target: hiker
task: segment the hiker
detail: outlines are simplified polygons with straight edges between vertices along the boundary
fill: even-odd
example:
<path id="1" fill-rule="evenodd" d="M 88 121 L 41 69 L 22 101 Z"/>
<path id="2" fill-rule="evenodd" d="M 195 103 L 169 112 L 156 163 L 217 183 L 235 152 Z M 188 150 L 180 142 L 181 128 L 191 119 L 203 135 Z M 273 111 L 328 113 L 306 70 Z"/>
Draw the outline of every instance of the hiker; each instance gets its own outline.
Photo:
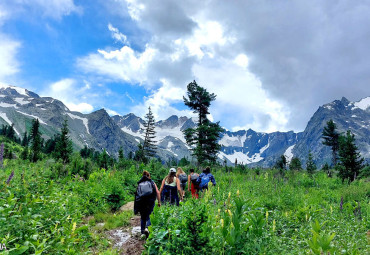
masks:
<path id="1" fill-rule="evenodd" d="M 206 167 L 206 169 L 204 169 L 202 174 L 200 174 L 197 180 L 197 183 L 199 183 L 199 190 L 202 191 L 205 189 L 208 189 L 208 184 L 210 181 L 214 184 L 212 185 L 216 185 L 216 182 L 214 176 L 210 173 L 211 171 L 210 167 Z"/>
<path id="2" fill-rule="evenodd" d="M 147 227 L 151 225 L 150 218 L 150 214 L 152 213 L 155 203 L 155 199 L 157 198 L 159 208 L 161 205 L 160 194 L 156 185 L 153 180 L 151 180 L 149 171 L 144 171 L 141 179 L 139 180 L 137 189 L 135 193 L 134 209 L 134 213 L 136 214 L 140 213 L 141 219 L 141 234 L 145 235 L 146 239 L 149 235 L 149 232 Z"/>
<path id="3" fill-rule="evenodd" d="M 177 172 L 176 176 L 179 180 L 180 182 L 181 194 L 183 198 L 185 194 L 185 190 L 186 184 L 188 180 L 188 178 L 184 171 L 183 171 L 181 167 L 178 167 L 177 170 Z"/>
<path id="4" fill-rule="evenodd" d="M 200 175 L 196 173 L 195 174 L 194 169 L 190 169 L 190 174 L 188 176 L 188 191 L 192 191 L 191 192 L 193 198 L 197 198 L 199 197 L 198 193 L 199 189 L 199 183 L 198 185 L 197 180 L 199 176 Z"/>
<path id="5" fill-rule="evenodd" d="M 176 178 L 176 170 L 175 168 L 171 168 L 168 175 L 163 179 L 160 190 L 160 194 L 162 203 L 168 202 L 171 204 L 175 204 L 179 206 L 179 194 L 181 199 L 182 201 L 183 197 L 181 191 L 180 182 L 178 178 Z"/>

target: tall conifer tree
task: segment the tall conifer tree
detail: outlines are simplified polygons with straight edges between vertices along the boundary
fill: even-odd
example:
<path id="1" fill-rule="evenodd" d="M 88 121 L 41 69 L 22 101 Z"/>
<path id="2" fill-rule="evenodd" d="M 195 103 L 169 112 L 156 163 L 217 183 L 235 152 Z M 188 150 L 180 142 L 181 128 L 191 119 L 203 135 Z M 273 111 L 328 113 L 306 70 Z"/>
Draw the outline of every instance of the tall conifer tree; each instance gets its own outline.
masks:
<path id="1" fill-rule="evenodd" d="M 359 175 L 362 164 L 364 160 L 361 156 L 355 143 L 355 139 L 353 135 L 349 129 L 345 136 L 340 136 L 339 143 L 339 161 L 340 159 L 339 175 L 343 182 L 346 178 L 347 180 L 352 181 Z"/>
<path id="2" fill-rule="evenodd" d="M 197 159 L 199 165 L 207 161 L 211 162 L 215 162 L 217 158 L 217 154 L 221 147 L 218 143 L 218 140 L 221 134 L 222 130 L 219 124 L 219 122 L 213 123 L 207 118 L 207 114 L 209 114 L 209 109 L 211 102 L 215 100 L 216 96 L 214 93 L 210 93 L 204 88 L 200 86 L 194 81 L 187 85 L 187 98 L 183 97 L 185 105 L 192 109 L 194 113 L 198 114 L 198 120 L 196 128 L 189 128 L 183 131 L 184 133 L 187 144 L 192 147 L 192 153 Z"/>
<path id="3" fill-rule="evenodd" d="M 61 159 L 64 163 L 69 163 L 71 154 L 72 154 L 73 150 L 72 145 L 72 141 L 70 140 L 68 135 L 69 131 L 68 126 L 67 119 L 65 119 L 61 131 L 61 133 L 56 140 L 55 151 L 55 156 L 57 159 Z"/>
<path id="4" fill-rule="evenodd" d="M 148 112 L 145 116 L 144 125 L 145 131 L 145 135 L 144 139 L 143 148 L 144 157 L 152 157 L 155 155 L 157 147 L 156 145 L 155 138 L 155 120 L 152 112 L 150 107 L 149 106 L 148 111 Z"/>
<path id="5" fill-rule="evenodd" d="M 33 162 L 35 162 L 39 160 L 40 158 L 40 156 L 42 144 L 41 134 L 39 130 L 40 125 L 38 119 L 34 120 L 32 120 L 32 125 L 30 134 L 30 138 L 32 143 L 31 145 L 30 160 Z"/>
<path id="6" fill-rule="evenodd" d="M 307 169 L 308 174 L 312 175 L 316 169 L 316 166 L 313 160 L 313 156 L 311 152 L 312 151 L 309 151 L 308 158 L 306 166 L 306 171 Z"/>
<path id="7" fill-rule="evenodd" d="M 332 161 L 334 167 L 337 163 L 337 154 L 339 147 L 339 134 L 336 129 L 336 125 L 332 119 L 331 119 L 327 122 L 327 126 L 325 126 L 323 130 L 322 137 L 324 139 L 323 144 L 331 147 L 332 151 Z"/>

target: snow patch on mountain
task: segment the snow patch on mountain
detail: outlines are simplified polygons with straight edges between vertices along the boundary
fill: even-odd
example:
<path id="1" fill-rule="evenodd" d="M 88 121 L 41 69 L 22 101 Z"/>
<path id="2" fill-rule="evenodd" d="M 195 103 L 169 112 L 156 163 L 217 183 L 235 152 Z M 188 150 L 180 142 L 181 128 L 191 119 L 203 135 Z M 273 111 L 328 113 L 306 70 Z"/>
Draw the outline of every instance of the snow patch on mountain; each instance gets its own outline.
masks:
<path id="1" fill-rule="evenodd" d="M 137 133 L 126 127 L 122 127 L 121 130 L 126 133 L 135 137 L 138 137 L 144 139 L 144 134 L 143 134 L 139 132 Z"/>
<path id="2" fill-rule="evenodd" d="M 79 116 L 69 113 L 66 114 L 71 117 L 73 119 L 77 119 L 82 120 L 83 123 L 86 128 L 88 134 L 90 134 L 88 126 L 88 120 L 87 118 L 83 118 Z"/>
<path id="3" fill-rule="evenodd" d="M 182 142 L 186 143 L 186 141 L 183 133 L 180 129 L 180 126 L 177 127 L 172 129 L 170 128 L 157 128 L 157 126 L 155 130 L 156 132 L 156 138 L 157 140 L 161 140 L 165 138 L 167 136 L 172 136 L 180 139 Z"/>
<path id="4" fill-rule="evenodd" d="M 353 105 L 355 106 L 355 107 L 351 109 L 355 109 L 358 108 L 364 110 L 365 110 L 370 107 L 370 97 L 367 97 L 359 101 L 354 103 Z"/>
<path id="5" fill-rule="evenodd" d="M 25 98 L 14 98 L 14 102 L 15 101 L 19 104 L 24 105 L 29 103 L 30 102 L 23 99 Z"/>
<path id="6" fill-rule="evenodd" d="M 221 159 L 227 158 L 230 162 L 235 162 L 235 159 L 237 159 L 237 162 L 240 163 L 244 164 L 255 163 L 260 161 L 264 159 L 260 155 L 260 153 L 257 153 L 251 156 L 250 158 L 247 154 L 249 153 L 242 153 L 244 152 L 233 150 L 235 151 L 231 154 L 225 154 L 223 151 L 219 152 L 218 157 Z"/>
<path id="7" fill-rule="evenodd" d="M 34 119 L 38 119 L 41 124 L 47 125 L 48 124 L 39 118 L 39 117 L 29 114 L 19 111 L 16 111 L 19 113 L 33 118 Z"/>
<path id="8" fill-rule="evenodd" d="M 29 96 L 26 89 L 14 86 L 2 84 L 0 84 L 0 88 L 7 89 L 5 88 L 10 88 L 16 90 L 18 94 L 19 93 L 21 95 L 23 95 L 27 97 Z"/>
<path id="9" fill-rule="evenodd" d="M 225 134 L 218 143 L 224 146 L 242 147 L 246 139 L 246 134 L 245 134 L 242 136 L 230 136 L 227 134 Z"/>
<path id="10" fill-rule="evenodd" d="M 0 104 L 1 107 L 9 108 L 10 107 L 19 108 L 17 106 L 13 104 L 10 104 L 2 102 Z"/>
<path id="11" fill-rule="evenodd" d="M 265 150 L 269 148 L 270 144 L 268 142 L 268 144 L 261 148 L 259 153 L 262 154 Z"/>
<path id="12" fill-rule="evenodd" d="M 284 155 L 287 161 L 287 163 L 290 163 L 294 155 L 293 155 L 292 151 L 295 145 L 291 145 L 293 146 L 288 147 L 284 153 Z"/>

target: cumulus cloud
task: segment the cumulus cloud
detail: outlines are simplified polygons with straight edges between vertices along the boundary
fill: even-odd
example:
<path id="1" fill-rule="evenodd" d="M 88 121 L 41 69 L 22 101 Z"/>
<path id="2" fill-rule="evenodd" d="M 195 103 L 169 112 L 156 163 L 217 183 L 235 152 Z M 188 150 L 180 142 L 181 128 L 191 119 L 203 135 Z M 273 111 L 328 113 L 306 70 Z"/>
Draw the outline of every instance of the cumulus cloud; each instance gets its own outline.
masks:
<path id="1" fill-rule="evenodd" d="M 213 117 L 229 129 L 252 128 L 261 131 L 271 131 L 302 130 L 313 113 L 320 105 L 345 96 L 354 101 L 370 94 L 370 76 L 368 69 L 370 65 L 369 28 L 363 24 L 370 24 L 370 5 L 363 2 L 344 1 L 328 3 L 316 0 L 310 2 L 252 1 L 245 2 L 225 1 L 187 1 L 155 0 L 151 1 L 129 0 L 119 0 L 120 4 L 126 2 L 126 11 L 142 30 L 151 35 L 141 50 L 127 46 L 115 50 L 101 49 L 77 60 L 78 66 L 87 72 L 96 73 L 118 81 L 141 84 L 151 93 L 142 104 L 133 109 L 143 112 L 150 104 L 158 117 L 179 111 L 175 106 L 182 101 L 186 85 L 195 78 L 201 86 L 218 95 L 211 109 Z"/>
<path id="2" fill-rule="evenodd" d="M 47 96 L 55 98 L 61 101 L 72 111 L 76 111 L 84 113 L 89 113 L 93 111 L 94 107 L 90 104 L 85 102 L 81 102 L 81 100 L 87 99 L 83 96 L 85 95 L 86 91 L 90 89 L 90 84 L 86 80 L 84 86 L 79 86 L 76 80 L 68 78 L 57 81 L 51 84 L 43 91 L 41 93 L 42 96 Z"/>
<path id="3" fill-rule="evenodd" d="M 17 54 L 21 45 L 21 43 L 12 39 L 5 35 L 0 33 L 0 81 L 4 83 L 8 83 L 11 81 L 11 77 L 16 74 L 19 70 L 20 64 L 17 58 Z"/>

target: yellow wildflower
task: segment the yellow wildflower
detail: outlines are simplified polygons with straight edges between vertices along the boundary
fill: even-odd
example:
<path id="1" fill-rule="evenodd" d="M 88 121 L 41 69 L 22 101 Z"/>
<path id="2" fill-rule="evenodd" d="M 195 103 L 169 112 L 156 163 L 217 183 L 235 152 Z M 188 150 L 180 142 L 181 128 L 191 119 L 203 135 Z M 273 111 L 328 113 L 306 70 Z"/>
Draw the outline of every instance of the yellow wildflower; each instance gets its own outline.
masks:
<path id="1" fill-rule="evenodd" d="M 330 208 L 331 213 L 333 213 L 333 209 L 331 205 Z"/>
<path id="2" fill-rule="evenodd" d="M 273 223 L 273 232 L 275 232 L 276 226 L 276 222 L 274 218 Z"/>
<path id="3" fill-rule="evenodd" d="M 76 222 L 74 222 L 73 225 L 72 230 L 72 232 L 73 234 L 76 228 Z"/>
<path id="4" fill-rule="evenodd" d="M 236 195 L 237 193 L 238 198 L 239 196 L 239 189 L 238 189 Z"/>
<path id="5" fill-rule="evenodd" d="M 222 228 L 224 225 L 224 221 L 225 220 L 221 219 L 221 224 Z"/>
<path id="6" fill-rule="evenodd" d="M 268 221 L 268 217 L 269 215 L 268 211 L 266 211 L 266 221 Z"/>

